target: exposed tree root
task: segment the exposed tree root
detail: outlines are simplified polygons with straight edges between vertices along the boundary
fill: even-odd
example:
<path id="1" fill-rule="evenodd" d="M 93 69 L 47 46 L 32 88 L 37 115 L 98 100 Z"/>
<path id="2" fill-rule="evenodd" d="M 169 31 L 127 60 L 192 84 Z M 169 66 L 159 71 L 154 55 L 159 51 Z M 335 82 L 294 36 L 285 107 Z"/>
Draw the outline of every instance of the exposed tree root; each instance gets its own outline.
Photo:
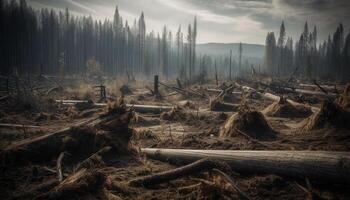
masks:
<path id="1" fill-rule="evenodd" d="M 63 178 L 62 171 L 62 161 L 64 157 L 65 153 L 66 152 L 61 152 L 61 153 L 58 158 L 57 161 L 56 167 L 57 169 L 57 174 L 59 182 L 62 182 Z"/>
<path id="2" fill-rule="evenodd" d="M 139 187 L 143 186 L 144 187 L 148 187 L 154 185 L 159 184 L 173 180 L 179 178 L 197 173 L 202 171 L 209 170 L 216 168 L 224 170 L 224 171 L 228 171 L 230 168 L 227 164 L 210 159 L 202 159 L 188 165 L 184 166 L 174 169 L 168 171 L 162 172 L 156 174 L 143 177 L 132 180 L 129 183 L 129 185 Z"/>

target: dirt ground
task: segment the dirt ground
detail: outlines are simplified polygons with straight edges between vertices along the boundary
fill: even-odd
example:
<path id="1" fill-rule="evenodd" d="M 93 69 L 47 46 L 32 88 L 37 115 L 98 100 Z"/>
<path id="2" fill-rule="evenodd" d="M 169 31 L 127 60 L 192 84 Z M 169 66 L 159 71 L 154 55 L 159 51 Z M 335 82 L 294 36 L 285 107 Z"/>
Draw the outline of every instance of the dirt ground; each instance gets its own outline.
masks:
<path id="1" fill-rule="evenodd" d="M 190 86 L 191 90 L 205 95 L 206 97 L 182 94 L 168 88 L 160 87 L 161 98 L 154 96 L 148 88 L 152 88 L 152 84 L 142 83 L 129 83 L 130 91 L 124 97 L 124 101 L 129 104 L 150 105 L 160 105 L 177 106 L 167 113 L 155 114 L 134 113 L 129 126 L 133 131 L 129 146 L 136 152 L 125 155 L 117 155 L 107 160 L 99 170 L 107 177 L 103 191 L 104 195 L 92 193 L 87 198 L 82 195 L 69 198 L 76 199 L 242 199 L 236 191 L 227 189 L 216 183 L 216 178 L 209 172 L 195 174 L 150 187 L 132 187 L 125 184 L 132 179 L 176 168 L 177 166 L 147 158 L 137 152 L 139 148 L 149 147 L 160 148 L 238 150 L 307 150 L 350 151 L 350 131 L 347 127 L 327 126 L 318 129 L 305 131 L 302 127 L 303 121 L 314 113 L 300 117 L 266 116 L 263 111 L 276 101 L 264 98 L 254 92 L 247 92 L 236 86 L 233 95 L 225 96 L 223 102 L 238 106 L 236 110 L 222 112 L 210 111 L 210 100 L 215 98 L 219 93 L 206 91 L 207 88 L 219 88 L 211 83 L 203 85 L 197 84 Z M 61 91 L 55 91 L 38 100 L 22 101 L 12 98 L 0 101 L 0 147 L 2 151 L 8 147 L 19 142 L 48 134 L 97 117 L 107 109 L 104 107 L 65 105 L 54 100 L 79 100 L 90 99 L 94 102 L 98 102 L 99 96 L 95 94 L 91 84 L 72 84 Z M 252 199 L 350 199 L 350 185 L 337 185 L 311 180 L 292 179 L 271 174 L 232 174 L 231 175 L 238 187 Z M 37 197 L 52 190 L 53 186 L 48 185 L 57 179 L 57 157 L 49 161 L 29 163 L 25 165 L 15 166 L 2 163 L 0 169 L 0 199 L 41 199 Z M 239 134 L 232 134 L 228 137 L 220 137 L 220 131 L 233 115 L 253 111 L 261 112 L 268 125 L 274 132 L 274 138 L 264 139 L 249 138 Z M 285 93 L 284 97 L 301 103 L 321 109 L 321 102 L 326 99 L 312 95 L 301 96 L 294 93 Z M 75 159 L 69 157 L 62 162 L 64 180 L 74 173 L 74 169 L 84 158 Z M 119 97 L 121 84 L 106 85 L 108 101 Z M 240 83 L 260 90 L 259 86 L 255 85 L 248 81 Z M 5 124 L 12 124 L 23 125 L 18 127 L 9 127 Z M 303 86 L 304 89 L 320 90 L 313 87 Z M 339 85 L 337 89 L 344 88 L 344 85 Z M 171 86 L 177 83 L 166 82 Z M 55 199 L 67 199 L 59 196 Z M 208 185 L 208 181 L 216 184 Z M 45 188 L 41 184 L 47 184 Z M 48 199 L 54 199 L 52 195 Z"/>

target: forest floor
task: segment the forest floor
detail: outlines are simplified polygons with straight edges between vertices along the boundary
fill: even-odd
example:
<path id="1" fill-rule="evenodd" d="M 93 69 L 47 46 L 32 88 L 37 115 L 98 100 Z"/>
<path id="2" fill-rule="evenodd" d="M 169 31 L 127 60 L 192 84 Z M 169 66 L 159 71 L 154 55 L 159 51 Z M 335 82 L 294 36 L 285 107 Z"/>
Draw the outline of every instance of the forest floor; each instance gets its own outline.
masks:
<path id="1" fill-rule="evenodd" d="M 28 98 L 22 100 L 9 97 L 0 101 L 0 147 L 1 151 L 0 182 L 0 199 L 45 199 L 42 194 L 49 194 L 49 199 L 205 199 L 241 199 L 238 193 L 225 187 L 208 171 L 183 177 L 150 187 L 132 187 L 126 183 L 136 178 L 176 168 L 175 165 L 147 158 L 139 152 L 140 148 L 194 149 L 233 150 L 306 150 L 349 151 L 350 147 L 349 129 L 335 124 L 309 129 L 305 125 L 305 119 L 313 115 L 312 111 L 285 117 L 293 111 L 282 111 L 269 106 L 277 102 L 260 95 L 264 92 L 277 93 L 257 85 L 254 80 L 238 80 L 239 85 L 249 86 L 257 91 L 246 91 L 241 87 L 235 86 L 220 102 L 235 106 L 225 111 L 213 111 L 210 106 L 220 93 L 206 89 L 224 89 L 228 86 L 212 84 L 194 84 L 184 89 L 205 95 L 185 94 L 169 88 L 160 86 L 160 97 L 154 96 L 149 88 L 153 88 L 152 84 L 138 83 L 128 83 L 131 92 L 124 94 L 124 101 L 128 104 L 173 106 L 172 111 L 146 114 L 135 112 L 128 126 L 132 131 L 132 136 L 128 142 L 132 153 L 115 155 L 115 159 L 104 160 L 103 167 L 97 167 L 106 179 L 102 184 L 106 185 L 99 191 L 92 191 L 88 188 L 88 192 L 72 194 L 67 196 L 53 195 L 60 191 L 60 185 L 67 182 L 47 184 L 57 179 L 57 162 L 59 155 L 54 153 L 51 159 L 43 161 L 31 160 L 25 164 L 7 163 L 3 158 L 12 146 L 44 136 L 67 127 L 73 127 L 82 122 L 95 119 L 106 112 L 106 106 L 78 105 L 66 105 L 55 100 L 84 100 L 89 99 L 98 103 L 99 97 L 94 91 L 93 84 L 71 84 L 42 97 Z M 272 174 L 241 174 L 232 176 L 238 187 L 251 199 L 350 199 L 350 185 L 334 184 L 306 179 L 293 179 Z M 275 134 L 273 138 L 263 139 L 232 133 L 224 137 L 220 134 L 232 115 L 256 111 L 262 114 L 268 125 Z M 296 92 L 284 93 L 284 98 L 303 104 L 306 108 L 313 107 L 319 109 L 328 97 L 313 95 L 301 95 Z M 76 167 L 89 156 L 71 159 L 66 156 L 62 163 L 63 179 L 73 179 L 76 174 Z M 115 99 L 121 95 L 120 88 L 121 84 L 106 85 L 108 99 Z M 322 92 L 319 88 L 300 83 L 300 89 Z M 343 91 L 346 85 L 337 85 L 338 91 Z M 176 85 L 176 82 L 166 82 L 167 85 Z M 71 188 L 66 191 L 77 192 Z"/>

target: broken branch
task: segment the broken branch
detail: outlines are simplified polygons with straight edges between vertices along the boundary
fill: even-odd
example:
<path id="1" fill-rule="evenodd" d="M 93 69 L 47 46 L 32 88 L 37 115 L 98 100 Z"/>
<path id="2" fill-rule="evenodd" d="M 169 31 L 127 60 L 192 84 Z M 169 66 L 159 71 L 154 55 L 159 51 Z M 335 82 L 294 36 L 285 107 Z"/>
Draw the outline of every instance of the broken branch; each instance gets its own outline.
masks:
<path id="1" fill-rule="evenodd" d="M 166 182 L 179 178 L 197 173 L 201 171 L 210 170 L 214 168 L 226 169 L 227 171 L 228 166 L 224 164 L 226 163 L 216 161 L 212 159 L 208 159 L 204 158 L 205 159 L 202 159 L 182 167 L 181 167 L 167 171 L 158 173 L 156 174 L 143 177 L 132 180 L 129 183 L 129 185 L 139 187 L 141 186 L 146 187 Z"/>

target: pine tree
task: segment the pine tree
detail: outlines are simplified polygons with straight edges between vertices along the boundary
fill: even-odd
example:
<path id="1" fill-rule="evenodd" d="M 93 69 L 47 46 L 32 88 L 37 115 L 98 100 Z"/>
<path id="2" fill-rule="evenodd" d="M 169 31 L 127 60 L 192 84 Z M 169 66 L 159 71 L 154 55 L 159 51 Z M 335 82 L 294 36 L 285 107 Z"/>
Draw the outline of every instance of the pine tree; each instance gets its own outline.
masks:
<path id="1" fill-rule="evenodd" d="M 242 63 L 242 60 L 243 46 L 241 41 L 239 44 L 238 52 L 239 56 L 239 65 L 238 74 L 241 75 L 241 73 L 242 67 L 241 69 L 242 65 L 241 67 Z"/>
<path id="2" fill-rule="evenodd" d="M 349 31 L 346 37 L 344 46 L 343 51 L 343 63 L 344 69 L 345 75 L 344 73 L 344 78 L 347 78 L 347 80 L 350 76 L 350 31 Z"/>
<path id="3" fill-rule="evenodd" d="M 285 58 L 284 51 L 284 47 L 285 43 L 286 33 L 284 22 L 283 20 L 280 29 L 280 33 L 278 41 L 277 46 L 279 49 L 278 53 L 279 53 L 278 63 L 277 74 L 280 74 L 282 71 L 282 67 L 284 67 L 284 56 Z"/>
<path id="4" fill-rule="evenodd" d="M 341 59 L 341 55 L 343 43 L 343 29 L 341 24 L 340 24 L 337 29 L 335 33 L 333 34 L 332 49 L 332 59 L 331 57 L 332 63 L 336 69 L 337 74 L 336 77 L 336 78 L 340 79 L 342 76 L 342 72 Z"/>
<path id="5" fill-rule="evenodd" d="M 119 14 L 119 11 L 118 6 L 116 6 L 114 16 L 113 24 L 114 40 L 112 54 L 114 55 L 113 58 L 113 71 L 117 71 L 117 67 L 121 64 L 121 50 L 119 45 L 120 43 L 121 37 L 120 39 L 121 32 L 121 28 L 120 26 L 121 22 L 121 18 Z"/>
<path id="6" fill-rule="evenodd" d="M 168 62 L 168 52 L 167 37 L 168 35 L 167 28 L 165 25 L 163 29 L 162 40 L 162 51 L 161 49 L 162 53 L 161 55 L 162 60 L 162 64 L 163 74 L 165 77 L 169 77 Z"/>
<path id="7" fill-rule="evenodd" d="M 196 47 L 197 31 L 197 18 L 195 15 L 193 28 L 192 39 L 192 64 L 191 62 L 192 70 L 193 75 L 195 72 L 195 68 L 196 52 Z"/>
<path id="8" fill-rule="evenodd" d="M 142 11 L 142 13 L 139 20 L 139 52 L 140 56 L 139 61 L 140 62 L 139 65 L 140 71 L 144 71 L 145 63 L 145 42 L 146 28 L 144 18 L 144 14 Z"/>
<path id="9" fill-rule="evenodd" d="M 286 71 L 284 71 L 288 74 L 291 74 L 293 70 L 294 53 L 293 50 L 293 39 L 290 37 L 288 37 L 285 47 L 285 63 L 284 61 Z"/>
<path id="10" fill-rule="evenodd" d="M 275 36 L 273 32 L 269 32 L 267 35 L 265 45 L 265 59 L 264 64 L 267 71 L 271 74 L 275 74 L 275 60 L 276 54 L 275 56 L 276 50 L 276 41 Z"/>
<path id="11" fill-rule="evenodd" d="M 181 70 L 180 69 L 180 59 L 181 43 L 182 43 L 181 38 L 181 27 L 180 25 L 176 34 L 176 38 L 177 54 L 177 71 Z"/>
<path id="12" fill-rule="evenodd" d="M 230 61 L 229 67 L 230 65 L 229 76 L 230 80 L 232 80 L 232 49 L 230 49 L 230 60 L 229 63 Z"/>
<path id="13" fill-rule="evenodd" d="M 189 23 L 188 30 L 187 41 L 188 45 L 187 43 L 188 49 L 187 47 L 188 51 L 188 58 L 189 74 L 189 80 L 192 80 L 192 44 L 193 46 L 192 41 L 193 37 L 192 36 L 192 29 L 190 24 Z"/>

